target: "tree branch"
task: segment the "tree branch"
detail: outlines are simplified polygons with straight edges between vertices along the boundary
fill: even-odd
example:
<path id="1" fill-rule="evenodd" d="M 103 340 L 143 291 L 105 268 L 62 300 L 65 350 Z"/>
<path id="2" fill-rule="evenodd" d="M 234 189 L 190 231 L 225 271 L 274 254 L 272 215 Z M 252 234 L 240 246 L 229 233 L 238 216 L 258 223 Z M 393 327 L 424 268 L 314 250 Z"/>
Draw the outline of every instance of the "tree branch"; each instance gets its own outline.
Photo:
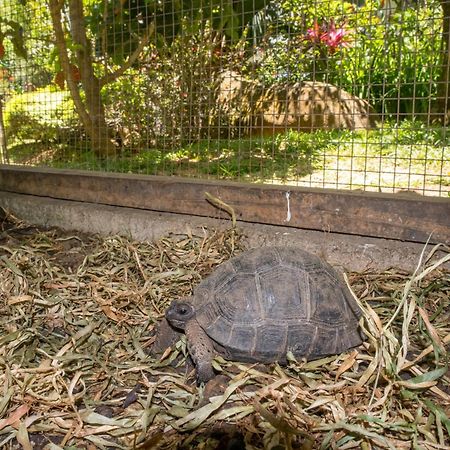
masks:
<path id="1" fill-rule="evenodd" d="M 89 107 L 89 101 L 91 96 L 95 95 L 98 86 L 93 86 L 94 84 L 98 84 L 99 82 L 98 78 L 94 75 L 93 62 L 91 52 L 91 45 L 87 38 L 86 33 L 84 20 L 83 5 L 82 0 L 69 0 L 69 14 L 71 25 L 71 33 L 75 47 L 75 52 L 79 67 L 81 76 L 81 80 L 86 96 L 88 109 Z"/>
<path id="2" fill-rule="evenodd" d="M 97 155 L 107 156 L 116 154 L 116 148 L 111 139 L 112 133 L 106 122 L 104 106 L 101 97 L 99 80 L 95 75 L 93 65 L 92 49 L 86 33 L 82 0 L 68 0 L 71 37 L 74 45 L 74 51 L 80 73 L 81 82 L 85 96 L 83 101 L 80 95 L 80 89 L 73 77 L 62 22 L 61 12 L 62 6 L 58 0 L 49 0 L 49 4 L 55 35 L 60 57 L 61 64 L 65 73 L 68 86 L 76 108 L 86 132 L 90 138 L 92 148 Z"/>
<path id="3" fill-rule="evenodd" d="M 139 44 L 135 50 L 130 56 L 124 64 L 115 71 L 111 73 L 107 74 L 100 79 L 100 85 L 101 87 L 113 81 L 123 74 L 125 71 L 133 65 L 146 45 L 148 44 L 149 40 L 155 29 L 155 25 L 153 21 L 148 27 Z"/>
<path id="4" fill-rule="evenodd" d="M 443 13 L 442 38 L 442 73 L 438 85 L 438 103 L 441 109 L 440 113 L 444 113 L 444 118 L 443 123 L 446 124 L 450 123 L 450 86 L 449 88 L 450 80 L 450 0 L 440 0 Z"/>

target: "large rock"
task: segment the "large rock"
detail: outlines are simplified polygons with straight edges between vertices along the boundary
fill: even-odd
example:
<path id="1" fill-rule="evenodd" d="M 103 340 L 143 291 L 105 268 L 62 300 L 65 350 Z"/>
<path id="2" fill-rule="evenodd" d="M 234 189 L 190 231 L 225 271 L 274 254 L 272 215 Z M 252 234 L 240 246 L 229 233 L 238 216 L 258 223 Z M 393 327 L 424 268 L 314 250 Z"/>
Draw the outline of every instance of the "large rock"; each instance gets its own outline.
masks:
<path id="1" fill-rule="evenodd" d="M 271 135 L 292 129 L 300 131 L 311 131 L 319 129 L 348 129 L 353 130 L 374 128 L 378 117 L 369 103 L 333 85 L 320 82 L 303 81 L 294 84 L 284 83 L 276 84 L 266 88 L 261 82 L 248 80 L 233 70 L 220 73 L 217 98 L 221 110 L 230 126 L 243 128 L 245 134 L 257 135 L 255 134 Z"/>

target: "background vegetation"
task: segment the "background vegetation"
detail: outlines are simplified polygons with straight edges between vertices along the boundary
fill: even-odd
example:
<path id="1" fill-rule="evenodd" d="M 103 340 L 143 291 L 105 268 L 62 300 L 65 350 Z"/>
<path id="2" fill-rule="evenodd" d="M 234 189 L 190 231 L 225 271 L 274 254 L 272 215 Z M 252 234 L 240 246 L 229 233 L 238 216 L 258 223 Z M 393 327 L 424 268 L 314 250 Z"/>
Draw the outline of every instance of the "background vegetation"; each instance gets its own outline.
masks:
<path id="1" fill-rule="evenodd" d="M 434 0 L 388 2 L 373 0 L 363 2 L 307 0 L 223 2 L 219 1 L 88 0 L 43 3 L 27 0 L 1 0 L 0 35 L 1 104 L 0 137 L 3 161 L 70 167 L 275 182 L 290 182 L 309 185 L 395 190 L 403 188 L 444 195 L 450 182 L 447 126 L 449 102 L 445 88 L 448 65 L 449 2 Z M 235 70 L 247 78 L 258 80 L 266 86 L 289 84 L 304 80 L 330 83 L 370 102 L 382 119 L 377 130 L 362 132 L 320 130 L 314 133 L 291 132 L 275 137 L 248 137 L 232 129 L 216 101 L 218 76 L 225 70 Z"/>

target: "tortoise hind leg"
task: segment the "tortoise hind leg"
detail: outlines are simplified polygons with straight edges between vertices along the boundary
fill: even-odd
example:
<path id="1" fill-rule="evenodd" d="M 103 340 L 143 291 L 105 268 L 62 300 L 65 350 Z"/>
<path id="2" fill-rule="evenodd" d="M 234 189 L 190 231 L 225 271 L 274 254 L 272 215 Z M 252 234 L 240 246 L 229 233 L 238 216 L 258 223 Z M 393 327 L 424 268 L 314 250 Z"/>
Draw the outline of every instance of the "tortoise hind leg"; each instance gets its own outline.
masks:
<path id="1" fill-rule="evenodd" d="M 206 382 L 213 378 L 215 374 L 212 367 L 212 363 L 215 353 L 211 340 L 197 322 L 196 320 L 190 320 L 186 326 L 185 332 L 188 346 L 188 350 L 196 367 L 197 379 L 198 383 Z"/>

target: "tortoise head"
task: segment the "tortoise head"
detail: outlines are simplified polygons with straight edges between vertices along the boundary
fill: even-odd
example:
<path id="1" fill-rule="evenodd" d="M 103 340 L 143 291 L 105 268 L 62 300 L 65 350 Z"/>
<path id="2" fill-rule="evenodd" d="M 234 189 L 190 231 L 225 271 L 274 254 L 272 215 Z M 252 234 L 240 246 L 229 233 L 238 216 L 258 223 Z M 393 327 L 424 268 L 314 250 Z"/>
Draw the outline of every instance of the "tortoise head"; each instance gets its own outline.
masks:
<path id="1" fill-rule="evenodd" d="M 166 311 L 165 316 L 171 325 L 175 327 L 180 329 L 184 329 L 188 321 L 195 317 L 195 312 L 194 308 L 190 302 L 183 300 L 174 300 Z"/>

